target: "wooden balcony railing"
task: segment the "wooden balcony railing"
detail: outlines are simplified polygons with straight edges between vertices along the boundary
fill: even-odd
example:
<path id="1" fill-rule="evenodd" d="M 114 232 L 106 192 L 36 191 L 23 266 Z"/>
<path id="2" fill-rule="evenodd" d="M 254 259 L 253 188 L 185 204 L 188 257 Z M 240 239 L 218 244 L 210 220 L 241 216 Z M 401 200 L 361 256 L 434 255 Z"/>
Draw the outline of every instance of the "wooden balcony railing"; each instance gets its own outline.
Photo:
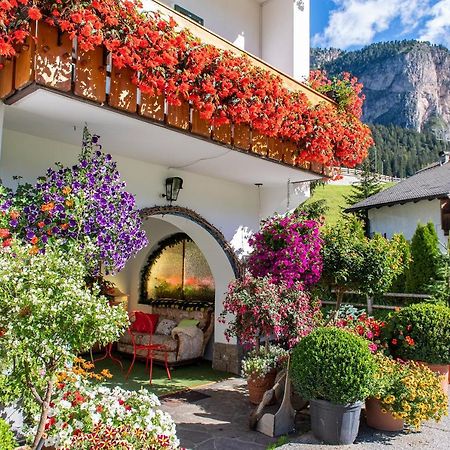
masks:
<path id="1" fill-rule="evenodd" d="M 78 50 L 68 35 L 40 21 L 33 31 L 35 39 L 29 38 L 13 59 L 0 59 L 0 98 L 9 105 L 39 88 L 53 91 L 145 120 L 172 128 L 179 131 L 262 158 L 307 170 L 326 176 L 331 176 L 331 170 L 321 164 L 296 161 L 297 148 L 295 143 L 265 136 L 251 129 L 247 124 L 231 124 L 213 127 L 205 120 L 200 118 L 199 112 L 186 101 L 179 106 L 170 105 L 163 96 L 151 96 L 142 93 L 132 82 L 132 73 L 130 69 L 117 69 L 110 64 L 110 56 L 103 46 L 87 52 Z M 217 45 L 217 40 L 221 40 L 223 46 L 232 45 L 217 36 L 210 34 L 203 28 L 197 25 L 195 30 L 189 20 L 180 16 L 175 18 L 181 26 L 188 26 L 205 41 L 209 38 Z M 284 75 L 286 82 L 298 89 L 303 89 L 312 102 L 330 101 L 321 95 Z M 255 63 L 275 71 L 261 61 L 255 59 Z"/>

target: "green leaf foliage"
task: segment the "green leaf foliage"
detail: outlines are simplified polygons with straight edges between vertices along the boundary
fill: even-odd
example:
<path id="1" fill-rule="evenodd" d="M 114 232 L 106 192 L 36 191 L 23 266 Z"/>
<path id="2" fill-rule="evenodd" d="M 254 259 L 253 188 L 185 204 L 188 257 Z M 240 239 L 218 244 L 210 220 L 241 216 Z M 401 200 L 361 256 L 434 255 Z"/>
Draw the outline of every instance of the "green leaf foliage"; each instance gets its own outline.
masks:
<path id="1" fill-rule="evenodd" d="M 336 404 L 347 404 L 363 400 L 372 394 L 374 386 L 373 380 L 377 369 L 376 363 L 366 340 L 347 331 L 332 327 L 322 327 L 317 329 L 300 341 L 293 351 L 291 361 L 291 377 L 294 387 L 299 394 L 306 399 L 317 399 L 326 400 Z"/>
<path id="2" fill-rule="evenodd" d="M 398 293 L 402 293 L 406 292 L 406 278 L 408 273 L 412 258 L 411 257 L 411 248 L 409 243 L 406 239 L 403 234 L 398 234 L 398 251 L 401 252 L 403 264 L 402 270 L 395 276 L 389 289 L 390 292 Z"/>
<path id="3" fill-rule="evenodd" d="M 405 359 L 409 359 L 428 362 L 434 364 L 450 364 L 450 308 L 446 306 L 427 303 L 419 303 L 404 308 L 394 314 L 388 323 L 385 331 L 385 335 L 392 353 L 396 356 Z M 414 341 L 412 345 L 410 339 Z"/>
<path id="4" fill-rule="evenodd" d="M 426 225 L 418 225 L 411 242 L 411 254 L 412 260 L 406 278 L 406 288 L 408 292 L 415 293 L 426 293 L 426 287 L 435 280 L 439 279 L 439 269 L 441 262 L 441 255 L 439 249 L 439 243 L 437 234 L 433 223 L 431 221 Z"/>
<path id="5" fill-rule="evenodd" d="M 323 266 L 322 276 L 324 281 L 339 291 L 358 290 L 363 293 L 372 294 L 385 292 L 391 284 L 394 277 L 403 270 L 402 252 L 398 250 L 402 243 L 397 234 L 390 241 L 377 234 L 371 240 L 365 236 L 362 224 L 357 218 L 351 216 L 332 227 L 325 227 L 322 233 L 324 243 L 322 248 Z"/>
<path id="6" fill-rule="evenodd" d="M 14 384 L 24 391 L 24 386 L 33 386 L 42 400 L 44 394 L 44 385 L 54 379 L 56 373 L 65 369 L 79 353 L 87 351 L 97 342 L 104 345 L 118 339 L 124 331 L 128 322 L 126 311 L 122 307 L 110 306 L 106 297 L 102 296 L 97 285 L 88 288 L 85 281 L 89 273 L 85 260 L 91 249 L 91 245 L 87 239 L 82 246 L 75 244 L 60 246 L 56 243 L 49 243 L 44 253 L 30 254 L 30 246 L 14 246 L 12 251 L 0 251 L 0 329 L 4 332 L 0 342 L 0 356 L 8 355 L 10 365 L 6 391 L 14 392 Z"/>
<path id="7" fill-rule="evenodd" d="M 0 418 L 0 450 L 13 450 L 18 446 L 16 441 L 10 425 L 3 419 Z"/>

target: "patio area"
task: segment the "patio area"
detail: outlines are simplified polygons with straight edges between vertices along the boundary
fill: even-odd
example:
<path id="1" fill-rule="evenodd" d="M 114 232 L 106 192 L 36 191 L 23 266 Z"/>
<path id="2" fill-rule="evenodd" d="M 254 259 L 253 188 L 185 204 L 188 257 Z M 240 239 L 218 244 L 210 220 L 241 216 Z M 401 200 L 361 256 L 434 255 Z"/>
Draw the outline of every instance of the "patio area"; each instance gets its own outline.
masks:
<path id="1" fill-rule="evenodd" d="M 263 434 L 249 429 L 248 424 L 253 407 L 249 401 L 246 380 L 226 373 L 213 370 L 209 362 L 204 361 L 188 366 L 175 368 L 172 380 L 168 380 L 163 367 L 155 365 L 152 386 L 148 382 L 148 373 L 143 362 L 137 361 L 128 381 L 117 365 L 109 360 L 96 363 L 96 370 L 109 369 L 114 377 L 105 383 L 111 387 L 118 386 L 125 389 L 138 390 L 142 388 L 154 393 L 160 398 L 162 410 L 170 414 L 176 424 L 178 437 L 182 447 L 187 449 L 222 450 L 246 449 L 251 450 L 265 450 L 269 448 L 278 448 L 282 450 L 329 450 L 342 448 L 342 446 L 323 445 L 315 438 L 310 430 L 310 418 L 307 410 L 297 413 L 295 434 L 278 438 L 271 438 Z M 423 425 L 421 432 L 381 432 L 367 426 L 364 418 L 361 419 L 360 431 L 353 447 L 370 450 L 388 447 L 394 450 L 431 448 L 437 450 L 446 449 L 450 430 L 450 417 L 446 416 L 440 423 L 428 422 Z M 124 369 L 128 369 L 129 360 L 123 359 Z"/>
<path id="2" fill-rule="evenodd" d="M 246 381 L 241 378 L 231 378 L 192 391 L 198 396 L 192 395 L 185 400 L 181 397 L 162 399 L 162 409 L 171 415 L 177 426 L 177 434 L 182 445 L 188 449 L 219 450 L 263 450 L 276 447 L 282 450 L 330 450 L 343 448 L 342 446 L 322 445 L 311 433 L 309 415 L 303 412 L 297 414 L 296 425 L 296 432 L 285 439 L 270 438 L 258 432 L 249 430 L 248 419 L 252 408 L 248 400 Z M 395 450 L 429 448 L 435 450 L 443 450 L 448 448 L 448 440 L 450 432 L 450 419 L 448 415 L 439 423 L 428 422 L 423 425 L 421 432 L 380 432 L 367 426 L 364 419 L 361 420 L 360 431 L 352 448 L 368 450 L 384 448 Z M 278 447 L 283 441 L 288 443 Z"/>

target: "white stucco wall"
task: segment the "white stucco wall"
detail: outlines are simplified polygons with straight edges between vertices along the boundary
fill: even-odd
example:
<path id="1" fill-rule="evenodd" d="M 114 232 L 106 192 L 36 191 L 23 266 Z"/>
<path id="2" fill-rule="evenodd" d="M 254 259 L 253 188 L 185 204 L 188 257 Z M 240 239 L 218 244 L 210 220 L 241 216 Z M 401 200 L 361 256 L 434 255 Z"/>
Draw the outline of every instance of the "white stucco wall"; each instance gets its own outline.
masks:
<path id="1" fill-rule="evenodd" d="M 204 19 L 204 26 L 208 29 L 223 37 L 233 43 L 240 48 L 245 50 L 257 56 L 261 56 L 260 51 L 260 5 L 258 1 L 253 0 L 161 0 L 161 2 L 172 8 L 176 4 Z M 150 0 L 143 0 L 144 8 L 148 8 L 153 7 Z"/>
<path id="2" fill-rule="evenodd" d="M 310 4 L 309 0 L 305 0 L 300 2 L 296 0 L 267 0 L 262 5 L 262 30 L 261 55 L 262 59 L 289 75 L 299 80 L 307 79 L 309 72 L 309 63 L 310 41 L 309 33 L 310 27 Z"/>
<path id="3" fill-rule="evenodd" d="M 434 223 L 438 236 L 439 240 L 442 245 L 441 249 L 448 245 L 448 237 L 445 236 L 441 227 L 440 200 L 435 199 L 430 201 L 426 200 L 420 201 L 416 203 L 406 203 L 402 205 L 395 205 L 391 207 L 385 207 L 369 210 L 370 228 L 371 232 L 378 232 L 384 234 L 389 238 L 396 233 L 403 233 L 406 239 L 410 240 L 414 234 L 418 223 L 425 224 L 431 221 Z"/>
<path id="4" fill-rule="evenodd" d="M 276 212 L 281 213 L 293 208 L 308 194 L 308 189 L 299 185 L 290 185 L 290 201 L 288 205 L 287 185 L 263 186 L 260 194 L 256 186 L 241 184 L 180 170 L 169 170 L 165 167 L 136 160 L 118 155 L 113 155 L 129 192 L 135 194 L 138 208 L 166 204 L 162 196 L 165 178 L 176 175 L 183 177 L 184 185 L 176 205 L 188 207 L 200 214 L 212 224 L 221 230 L 225 237 L 241 255 L 240 248 L 248 252 L 247 237 L 258 228 L 260 218 L 264 218 Z M 114 280 L 122 291 L 130 295 L 129 309 L 145 309 L 145 306 L 138 305 L 140 271 L 152 247 L 163 238 L 180 230 L 188 234 L 197 244 L 205 255 L 214 276 L 216 289 L 216 316 L 221 312 L 223 299 L 229 282 L 233 279 L 233 271 L 225 254 L 212 236 L 204 229 L 188 219 L 168 215 L 162 218 L 154 218 L 147 221 L 145 227 L 150 242 L 148 247 L 139 253 Z M 6 185 L 13 187 L 18 183 L 12 177 L 18 175 L 23 176 L 23 181 L 34 182 L 56 161 L 69 165 L 76 163 L 80 147 L 11 130 L 4 128 L 0 164 L 0 177 Z M 215 342 L 226 342 L 223 334 L 224 326 L 216 322 Z"/>
<path id="5" fill-rule="evenodd" d="M 307 78 L 309 73 L 310 29 L 310 0 L 163 0 L 159 0 L 164 4 L 172 8 L 176 4 L 204 19 L 204 26 L 208 29 L 223 37 L 242 49 L 260 58 L 281 71 L 299 80 Z M 151 0 L 144 0 L 144 9 L 157 9 L 157 4 Z"/>

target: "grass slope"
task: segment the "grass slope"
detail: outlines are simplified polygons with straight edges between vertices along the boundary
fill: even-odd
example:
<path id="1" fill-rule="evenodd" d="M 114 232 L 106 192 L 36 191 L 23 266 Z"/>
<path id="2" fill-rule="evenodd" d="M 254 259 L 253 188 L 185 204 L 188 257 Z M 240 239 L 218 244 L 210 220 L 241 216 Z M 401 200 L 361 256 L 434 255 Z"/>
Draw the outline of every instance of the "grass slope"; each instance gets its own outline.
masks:
<path id="1" fill-rule="evenodd" d="M 304 203 L 306 204 L 323 199 L 327 200 L 327 205 L 329 209 L 325 216 L 325 224 L 334 225 L 341 218 L 342 212 L 348 205 L 344 197 L 350 194 L 352 190 L 352 185 L 338 185 L 330 183 L 332 184 L 326 184 L 322 186 L 318 186 L 314 191 L 313 195 Z M 383 189 L 390 187 L 396 183 L 387 182 L 389 183 L 383 183 Z"/>
<path id="2" fill-rule="evenodd" d="M 342 210 L 348 206 L 343 196 L 349 195 L 352 189 L 352 185 L 341 185 L 325 184 L 325 185 L 316 187 L 312 196 L 305 203 L 307 204 L 316 201 L 324 199 L 327 201 L 328 210 L 325 216 L 325 223 L 332 225 L 336 223 L 341 216 Z"/>

